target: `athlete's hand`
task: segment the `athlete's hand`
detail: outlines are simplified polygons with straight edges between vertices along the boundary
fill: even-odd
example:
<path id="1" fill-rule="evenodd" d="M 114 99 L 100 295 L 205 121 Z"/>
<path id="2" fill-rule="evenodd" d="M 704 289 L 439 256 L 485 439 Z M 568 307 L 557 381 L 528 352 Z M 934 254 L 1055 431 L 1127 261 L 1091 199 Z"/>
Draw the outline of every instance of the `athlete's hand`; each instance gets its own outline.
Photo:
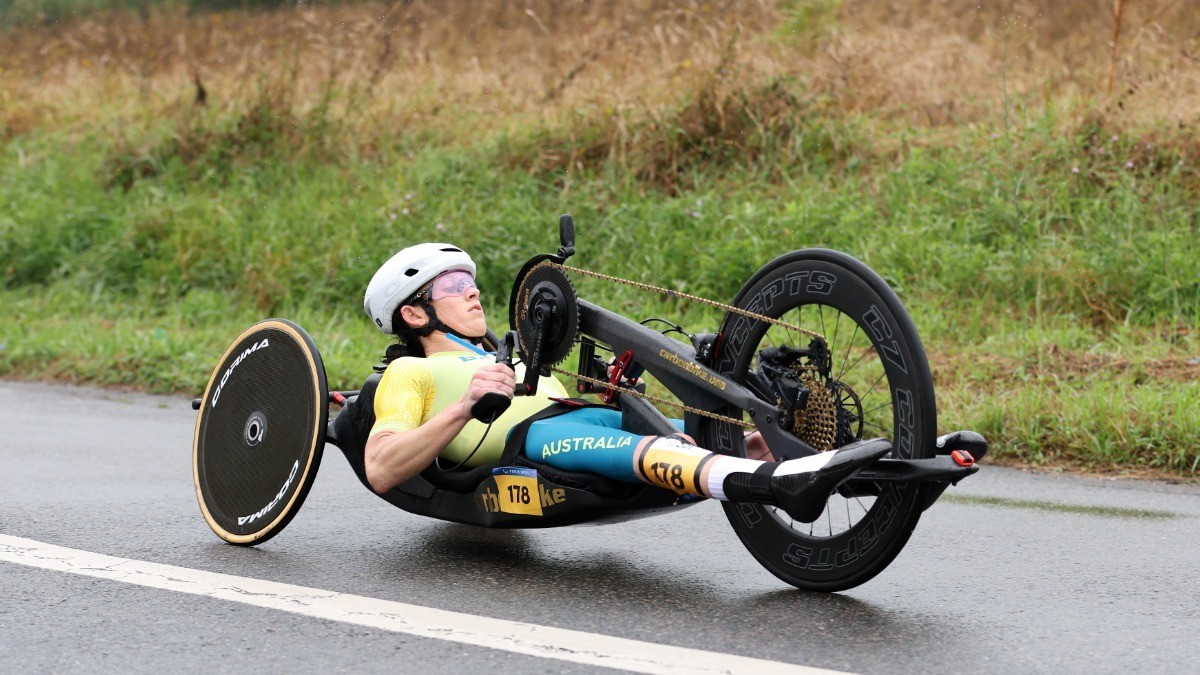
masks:
<path id="1" fill-rule="evenodd" d="M 492 363 L 483 366 L 476 370 L 461 400 L 464 410 L 469 411 L 478 400 L 488 393 L 498 393 L 511 399 L 515 391 L 515 371 L 507 365 L 502 363 Z"/>
<path id="2" fill-rule="evenodd" d="M 774 457 L 759 431 L 754 431 L 745 434 L 745 442 L 747 458 L 754 460 L 770 462 L 775 461 Z"/>

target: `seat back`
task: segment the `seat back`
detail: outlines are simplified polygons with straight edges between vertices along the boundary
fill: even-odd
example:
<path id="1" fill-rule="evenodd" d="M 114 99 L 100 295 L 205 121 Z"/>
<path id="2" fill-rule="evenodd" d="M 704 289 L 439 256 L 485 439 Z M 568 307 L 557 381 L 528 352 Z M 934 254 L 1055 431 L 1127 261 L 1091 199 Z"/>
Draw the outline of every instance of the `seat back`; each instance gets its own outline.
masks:
<path id="1" fill-rule="evenodd" d="M 365 380 L 357 395 L 348 399 L 340 412 L 328 425 L 327 441 L 337 445 L 346 457 L 356 475 L 364 485 L 373 491 L 365 474 L 365 446 L 376 418 L 374 404 L 375 396 L 382 374 L 374 373 Z M 490 475 L 490 467 L 466 468 L 449 471 L 440 470 L 435 463 L 423 471 L 419 476 L 433 486 L 460 492 L 470 492 L 484 479 Z M 427 496 L 430 491 L 429 487 L 418 482 L 409 481 L 394 489 Z"/>
<path id="2" fill-rule="evenodd" d="M 375 420 L 374 399 L 377 388 L 382 375 L 374 372 L 361 386 L 358 395 L 348 398 L 339 412 L 328 424 L 326 440 L 341 449 L 356 475 L 364 485 L 370 489 L 365 473 L 365 444 Z"/>

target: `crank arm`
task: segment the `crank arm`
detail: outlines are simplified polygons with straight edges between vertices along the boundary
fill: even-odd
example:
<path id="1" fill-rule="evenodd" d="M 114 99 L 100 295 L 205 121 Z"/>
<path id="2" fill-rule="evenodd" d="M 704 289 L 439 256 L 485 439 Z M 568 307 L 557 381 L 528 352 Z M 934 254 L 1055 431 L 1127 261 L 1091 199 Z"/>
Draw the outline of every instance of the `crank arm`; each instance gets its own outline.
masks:
<path id="1" fill-rule="evenodd" d="M 987 454 L 988 442 L 978 433 L 970 431 L 958 431 L 938 437 L 934 457 L 925 459 L 883 459 L 860 471 L 837 489 L 845 497 L 862 496 L 877 496 L 880 492 L 879 482 L 890 481 L 918 481 L 926 484 L 921 509 L 925 510 L 934 503 L 949 486 L 977 472 L 979 467 L 976 461 Z"/>
<path id="2" fill-rule="evenodd" d="M 978 468 L 976 462 L 981 459 L 987 454 L 989 447 L 985 437 L 973 431 L 963 430 L 941 436 L 937 439 L 935 451 L 939 458 L 948 457 L 957 462 L 961 462 L 965 459 L 969 459 L 974 468 Z M 950 480 L 931 483 L 927 486 L 921 509 L 925 510 L 932 506 L 948 487 L 957 481 Z"/>
<path id="3" fill-rule="evenodd" d="M 541 360 L 543 345 L 549 328 L 548 323 L 541 312 L 535 312 L 534 325 L 534 343 L 531 348 L 521 355 L 526 361 L 526 368 L 524 382 L 516 384 L 515 395 L 522 396 L 531 396 L 536 394 L 542 367 Z M 553 308 L 549 308 L 548 312 L 553 314 Z"/>
<path id="4" fill-rule="evenodd" d="M 979 468 L 976 464 L 962 466 L 949 456 L 944 455 L 923 459 L 882 459 L 859 471 L 837 488 L 838 493 L 847 498 L 874 496 L 881 494 L 881 482 L 921 482 L 927 485 L 922 510 L 926 509 L 951 485 L 977 472 Z"/>

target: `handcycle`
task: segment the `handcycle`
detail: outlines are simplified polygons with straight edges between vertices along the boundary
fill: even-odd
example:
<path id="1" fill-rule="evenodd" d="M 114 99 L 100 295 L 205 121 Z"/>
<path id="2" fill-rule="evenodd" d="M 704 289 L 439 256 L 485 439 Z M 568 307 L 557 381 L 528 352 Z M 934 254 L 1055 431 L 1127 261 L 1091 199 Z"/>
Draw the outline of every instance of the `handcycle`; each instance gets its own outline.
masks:
<path id="1" fill-rule="evenodd" d="M 548 411 L 585 404 L 619 408 L 626 431 L 667 436 L 679 431 L 659 408 L 682 409 L 684 431 L 706 450 L 744 458 L 748 432 L 757 430 L 775 460 L 793 459 L 875 438 L 891 444 L 890 454 L 854 474 L 832 492 L 820 519 L 800 524 L 768 503 L 721 503 L 730 524 L 752 557 L 781 580 L 803 589 L 831 592 L 859 586 L 884 570 L 906 544 L 921 515 L 951 485 L 976 472 L 988 444 L 977 432 L 959 431 L 938 437 L 934 387 L 925 352 L 912 320 L 889 285 L 866 265 L 843 253 L 822 249 L 799 249 L 772 260 L 748 278 L 730 305 L 566 265 L 575 250 L 575 224 L 569 215 L 561 217 L 559 250 L 529 258 L 515 279 L 508 304 L 511 329 L 502 338 L 489 331 L 482 345 L 502 360 L 518 356 L 525 369 L 516 394 L 535 393 L 539 376 L 555 372 L 575 378 L 579 394 L 600 394 L 600 404 L 565 399 Z M 372 424 L 380 367 L 356 390 L 329 390 L 320 354 L 311 335 L 287 319 L 267 319 L 243 331 L 222 355 L 200 399 L 193 443 L 193 476 L 198 502 L 206 522 L 220 538 L 235 545 L 259 545 L 282 531 L 296 514 L 313 484 L 326 442 L 338 447 L 368 490 L 362 454 Z M 595 475 L 565 471 L 523 455 L 525 432 L 536 416 L 512 430 L 499 462 L 471 469 L 431 467 L 379 497 L 410 513 L 483 527 L 534 528 L 623 521 L 676 511 L 704 500 L 647 483 L 630 484 Z M 584 275 L 722 309 L 724 317 L 714 332 L 692 333 L 666 319 L 633 320 L 579 297 L 568 275 Z M 676 398 L 646 393 L 643 375 Z M 574 372 L 557 368 L 574 352 L 580 361 Z M 494 419 L 497 410 L 480 410 L 478 420 Z"/>

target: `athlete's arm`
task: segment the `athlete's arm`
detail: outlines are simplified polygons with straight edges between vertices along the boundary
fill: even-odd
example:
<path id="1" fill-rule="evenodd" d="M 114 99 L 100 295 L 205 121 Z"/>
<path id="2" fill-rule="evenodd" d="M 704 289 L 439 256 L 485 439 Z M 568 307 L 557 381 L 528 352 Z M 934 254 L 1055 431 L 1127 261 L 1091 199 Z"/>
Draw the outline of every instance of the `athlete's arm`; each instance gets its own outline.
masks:
<path id="1" fill-rule="evenodd" d="M 406 431 L 382 430 L 370 436 L 365 447 L 365 470 L 368 481 L 375 492 L 383 493 L 411 478 L 430 465 L 441 451 L 456 437 L 471 418 L 470 408 L 486 393 L 497 392 L 512 398 L 515 388 L 515 373 L 506 364 L 489 364 L 479 368 L 474 374 L 462 398 L 417 427 Z"/>

